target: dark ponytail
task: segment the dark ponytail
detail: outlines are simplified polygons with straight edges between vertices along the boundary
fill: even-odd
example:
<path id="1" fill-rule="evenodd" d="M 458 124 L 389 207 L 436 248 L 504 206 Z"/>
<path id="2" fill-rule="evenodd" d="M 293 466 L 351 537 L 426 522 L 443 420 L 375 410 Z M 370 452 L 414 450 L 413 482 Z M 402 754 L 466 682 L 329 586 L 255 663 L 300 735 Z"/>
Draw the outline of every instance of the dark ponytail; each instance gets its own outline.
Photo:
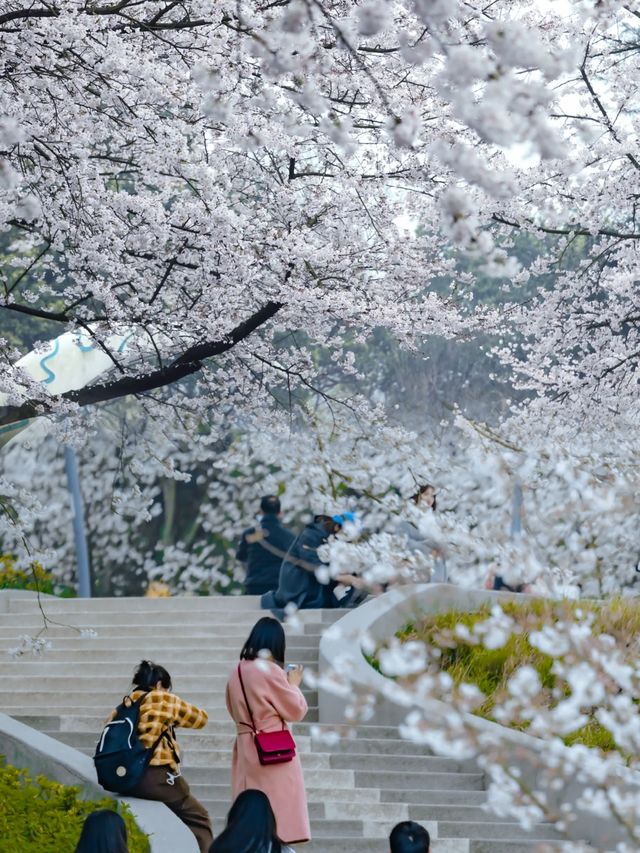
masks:
<path id="1" fill-rule="evenodd" d="M 150 661 L 143 659 L 135 671 L 132 682 L 135 687 L 144 690 L 151 690 L 155 688 L 159 681 L 163 688 L 170 691 L 172 686 L 170 674 L 165 668 Z"/>

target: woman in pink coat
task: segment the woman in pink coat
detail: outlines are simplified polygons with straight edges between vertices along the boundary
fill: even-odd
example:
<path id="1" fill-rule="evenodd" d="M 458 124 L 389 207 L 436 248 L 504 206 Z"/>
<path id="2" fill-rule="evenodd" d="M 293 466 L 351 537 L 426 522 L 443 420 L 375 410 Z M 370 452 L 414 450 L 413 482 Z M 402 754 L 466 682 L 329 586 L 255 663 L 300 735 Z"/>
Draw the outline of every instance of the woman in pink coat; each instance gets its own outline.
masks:
<path id="1" fill-rule="evenodd" d="M 251 725 L 251 719 L 236 666 L 228 681 L 226 691 L 227 708 L 238 729 L 233 752 L 232 775 L 232 799 L 246 789 L 259 789 L 267 795 L 276 818 L 278 836 L 285 844 L 310 840 L 310 828 L 302 768 L 298 755 L 290 762 L 262 766 L 259 761 Z M 257 731 L 273 731 L 282 729 L 287 723 L 301 721 L 307 712 L 307 703 L 299 687 L 302 679 L 302 667 L 284 673 L 285 637 L 283 628 L 279 621 L 270 617 L 263 617 L 256 623 L 240 654 L 240 665 L 245 692 Z"/>

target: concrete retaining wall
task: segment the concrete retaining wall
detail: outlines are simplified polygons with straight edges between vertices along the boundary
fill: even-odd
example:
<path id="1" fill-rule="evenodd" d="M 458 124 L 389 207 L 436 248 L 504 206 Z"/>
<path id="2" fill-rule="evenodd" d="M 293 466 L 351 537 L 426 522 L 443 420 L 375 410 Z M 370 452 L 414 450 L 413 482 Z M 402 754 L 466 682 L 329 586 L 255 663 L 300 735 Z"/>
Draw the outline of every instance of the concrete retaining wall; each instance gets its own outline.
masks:
<path id="1" fill-rule="evenodd" d="M 0 712 L 0 754 L 4 755 L 9 763 L 19 768 L 26 768 L 34 776 L 40 774 L 64 784 L 78 786 L 87 799 L 103 798 L 110 795 L 98 784 L 92 758 Z M 121 798 L 130 808 L 139 827 L 150 836 L 151 853 L 197 853 L 198 848 L 192 833 L 167 807 L 159 803 L 132 798 Z"/>
<path id="2" fill-rule="evenodd" d="M 408 623 L 425 615 L 451 610 L 472 611 L 486 603 L 510 600 L 526 601 L 530 596 L 480 590 L 469 590 L 447 584 L 424 584 L 398 587 L 348 613 L 324 634 L 320 646 L 320 661 L 319 710 L 321 724 L 345 724 L 345 711 L 352 702 L 355 692 L 373 692 L 377 697 L 374 715 L 368 723 L 398 726 L 416 706 L 404 696 L 393 679 L 385 677 L 368 664 L 362 653 L 361 641 L 364 634 L 377 645 L 387 640 Z M 550 804 L 575 803 L 586 786 L 577 779 L 560 792 L 551 791 L 535 759 L 547 748 L 543 740 L 507 728 L 467 713 L 464 718 L 471 726 L 506 745 L 510 751 L 510 766 L 519 767 L 524 783 L 535 789 L 545 790 Z M 600 850 L 612 850 L 619 841 L 626 839 L 617 822 L 604 820 L 586 812 L 580 812 L 578 821 L 570 829 L 570 837 L 588 841 Z M 451 710 L 445 703 L 434 700 L 429 704 L 429 716 L 445 719 Z M 351 688 L 340 691 L 335 689 L 333 673 L 348 673 L 345 681 Z"/>

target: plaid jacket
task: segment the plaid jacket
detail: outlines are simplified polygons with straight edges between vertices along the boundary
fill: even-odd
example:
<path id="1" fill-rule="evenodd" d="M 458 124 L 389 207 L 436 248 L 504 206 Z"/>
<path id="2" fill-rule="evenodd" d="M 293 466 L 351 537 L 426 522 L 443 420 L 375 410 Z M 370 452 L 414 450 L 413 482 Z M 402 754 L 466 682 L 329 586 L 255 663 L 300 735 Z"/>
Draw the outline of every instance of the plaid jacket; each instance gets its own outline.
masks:
<path id="1" fill-rule="evenodd" d="M 140 742 L 147 748 L 151 748 L 163 731 L 167 730 L 166 736 L 159 743 L 149 764 L 154 766 L 169 765 L 173 772 L 177 772 L 180 754 L 173 730 L 173 726 L 188 728 L 202 728 L 208 723 L 208 716 L 206 712 L 184 701 L 174 694 L 164 689 L 154 689 L 147 694 L 141 704 L 137 731 Z M 144 691 L 135 689 L 130 695 L 135 702 Z M 110 720 L 116 715 L 113 711 Z"/>

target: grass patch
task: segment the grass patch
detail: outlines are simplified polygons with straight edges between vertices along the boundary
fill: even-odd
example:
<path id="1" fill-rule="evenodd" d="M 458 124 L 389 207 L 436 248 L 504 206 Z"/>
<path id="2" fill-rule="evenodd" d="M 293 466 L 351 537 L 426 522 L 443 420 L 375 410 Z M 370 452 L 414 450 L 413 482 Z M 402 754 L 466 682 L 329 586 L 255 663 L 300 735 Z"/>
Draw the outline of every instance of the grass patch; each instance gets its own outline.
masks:
<path id="1" fill-rule="evenodd" d="M 0 849 L 22 853 L 74 853 L 86 815 L 98 809 L 109 809 L 120 812 L 127 826 L 129 853 L 149 853 L 150 849 L 148 838 L 139 828 L 126 805 L 109 797 L 94 801 L 81 799 L 79 788 L 60 784 L 42 776 L 32 779 L 28 772 L 6 764 L 4 757 L 0 755 Z"/>
<path id="2" fill-rule="evenodd" d="M 530 665 L 538 672 L 542 686 L 541 698 L 549 708 L 558 701 L 558 689 L 566 694 L 566 685 L 552 673 L 553 658 L 533 647 L 529 640 L 530 632 L 540 629 L 546 624 L 575 620 L 577 611 L 593 613 L 595 634 L 605 633 L 614 637 L 619 645 L 628 649 L 630 659 L 636 658 L 640 650 L 640 603 L 633 600 L 617 598 L 603 605 L 593 602 L 556 602 L 542 599 L 525 602 L 504 601 L 500 603 L 502 608 L 516 623 L 516 630 L 502 648 L 494 649 L 468 643 L 456 634 L 456 626 L 463 625 L 470 629 L 487 619 L 490 613 L 490 604 L 475 611 L 449 611 L 424 618 L 408 624 L 395 635 L 402 641 L 419 640 L 440 655 L 434 667 L 449 674 L 457 685 L 467 683 L 477 686 L 486 696 L 486 700 L 474 713 L 493 721 L 493 710 L 506 693 L 508 681 L 517 669 L 524 665 Z M 564 737 L 567 744 L 578 743 L 608 751 L 619 750 L 612 734 L 596 720 L 592 708 L 589 723 Z M 530 723 L 523 721 L 512 726 L 524 731 Z M 368 661 L 379 670 L 377 656 Z"/>

